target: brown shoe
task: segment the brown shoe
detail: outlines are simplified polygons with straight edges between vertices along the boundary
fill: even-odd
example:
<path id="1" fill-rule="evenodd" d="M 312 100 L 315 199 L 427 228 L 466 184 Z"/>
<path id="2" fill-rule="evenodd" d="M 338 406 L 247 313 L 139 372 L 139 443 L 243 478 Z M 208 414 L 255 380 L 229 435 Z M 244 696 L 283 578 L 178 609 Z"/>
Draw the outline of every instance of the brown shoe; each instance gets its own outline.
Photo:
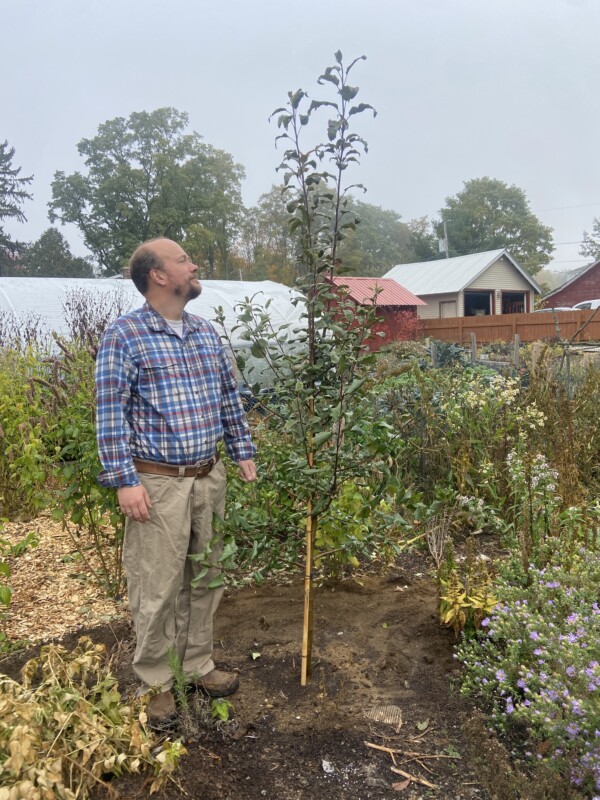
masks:
<path id="1" fill-rule="evenodd" d="M 239 680 L 236 674 L 214 669 L 200 678 L 194 680 L 194 685 L 198 688 L 206 693 L 209 697 L 216 698 L 225 697 L 231 695 L 238 689 L 239 684 Z"/>
<path id="2" fill-rule="evenodd" d="M 171 691 L 166 691 L 152 696 L 147 705 L 146 711 L 148 720 L 148 726 L 155 730 L 163 730 L 170 727 L 176 720 L 177 716 L 174 696 Z"/>

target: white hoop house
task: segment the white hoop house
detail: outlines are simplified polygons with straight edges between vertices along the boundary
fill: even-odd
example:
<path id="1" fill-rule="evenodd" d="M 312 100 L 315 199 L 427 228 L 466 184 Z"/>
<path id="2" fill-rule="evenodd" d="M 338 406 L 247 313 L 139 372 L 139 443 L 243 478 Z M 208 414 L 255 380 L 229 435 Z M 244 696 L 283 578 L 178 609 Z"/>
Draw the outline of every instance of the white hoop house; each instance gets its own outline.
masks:
<path id="1" fill-rule="evenodd" d="M 107 300 L 118 300 L 119 307 L 126 311 L 140 307 L 143 303 L 143 298 L 129 279 L 114 278 L 102 279 L 38 278 L 0 277 L 0 314 L 9 314 L 17 323 L 39 318 L 40 324 L 49 333 L 53 331 L 62 336 L 68 336 L 69 332 L 65 311 L 65 303 L 74 292 L 81 292 Z M 303 304 L 293 304 L 293 298 L 301 295 L 284 285 L 271 281 L 250 282 L 238 281 L 202 280 L 202 295 L 188 303 L 187 310 L 214 322 L 217 316 L 215 310 L 218 306 L 223 308 L 226 329 L 235 349 L 245 349 L 250 345 L 233 330 L 237 323 L 238 311 L 236 307 L 247 298 L 252 298 L 255 304 L 264 307 L 269 302 L 267 312 L 276 331 L 285 325 L 289 325 L 290 334 L 293 339 L 292 329 L 306 326 L 301 319 Z M 217 324 L 218 333 L 222 332 Z"/>

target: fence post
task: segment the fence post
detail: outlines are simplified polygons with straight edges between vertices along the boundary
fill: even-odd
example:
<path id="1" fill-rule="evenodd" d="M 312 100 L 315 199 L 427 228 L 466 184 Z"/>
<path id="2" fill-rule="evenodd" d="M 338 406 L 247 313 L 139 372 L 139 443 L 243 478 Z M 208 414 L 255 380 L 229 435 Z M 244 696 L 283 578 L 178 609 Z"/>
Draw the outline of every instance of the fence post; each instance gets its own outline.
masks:
<path id="1" fill-rule="evenodd" d="M 431 340 L 431 353 L 432 367 L 437 369 L 438 365 L 438 358 L 437 343 L 435 340 Z"/>
<path id="2" fill-rule="evenodd" d="M 520 342 L 521 344 L 520 336 L 517 332 L 514 336 L 514 342 L 513 359 L 515 371 L 519 369 L 520 359 Z"/>
<path id="3" fill-rule="evenodd" d="M 476 336 L 475 332 L 470 332 L 471 350 L 471 362 L 476 364 L 477 356 L 477 347 Z"/>

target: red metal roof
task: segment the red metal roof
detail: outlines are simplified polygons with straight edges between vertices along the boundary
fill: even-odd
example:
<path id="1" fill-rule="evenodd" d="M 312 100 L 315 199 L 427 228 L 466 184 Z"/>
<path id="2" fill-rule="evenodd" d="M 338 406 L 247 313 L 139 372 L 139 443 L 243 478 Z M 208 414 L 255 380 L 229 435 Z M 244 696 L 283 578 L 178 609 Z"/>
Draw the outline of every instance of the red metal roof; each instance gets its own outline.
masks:
<path id="1" fill-rule="evenodd" d="M 374 294 L 378 292 L 375 300 L 376 306 L 422 306 L 427 304 L 391 278 L 335 276 L 331 281 L 337 286 L 347 288 L 349 296 L 360 305 L 372 305 Z"/>

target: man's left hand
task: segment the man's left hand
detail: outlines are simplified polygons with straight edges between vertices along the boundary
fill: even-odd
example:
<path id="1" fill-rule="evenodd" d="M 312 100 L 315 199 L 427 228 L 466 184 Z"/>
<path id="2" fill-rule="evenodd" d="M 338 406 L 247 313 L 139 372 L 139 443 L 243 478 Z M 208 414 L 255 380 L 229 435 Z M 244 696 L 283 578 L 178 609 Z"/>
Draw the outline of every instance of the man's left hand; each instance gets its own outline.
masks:
<path id="1" fill-rule="evenodd" d="M 241 478 L 246 482 L 252 482 L 256 480 L 257 476 L 257 469 L 255 464 L 253 460 L 243 460 L 238 462 L 238 466 L 240 473 Z"/>

